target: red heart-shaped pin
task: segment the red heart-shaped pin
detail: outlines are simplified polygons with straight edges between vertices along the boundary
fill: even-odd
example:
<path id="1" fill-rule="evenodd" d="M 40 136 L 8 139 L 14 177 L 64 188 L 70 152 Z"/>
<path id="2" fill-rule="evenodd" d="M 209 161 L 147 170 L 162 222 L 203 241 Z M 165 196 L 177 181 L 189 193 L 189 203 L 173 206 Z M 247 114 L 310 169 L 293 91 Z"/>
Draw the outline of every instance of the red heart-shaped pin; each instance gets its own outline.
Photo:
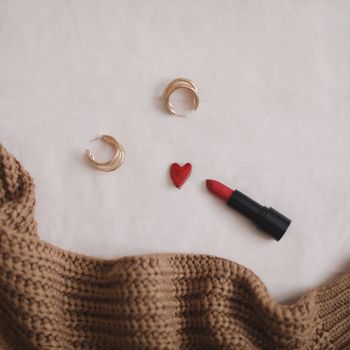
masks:
<path id="1" fill-rule="evenodd" d="M 191 174 L 192 170 L 192 165 L 189 163 L 184 164 L 186 165 L 181 166 L 177 163 L 173 163 L 170 168 L 170 176 L 174 184 L 177 188 L 181 188 L 182 186 L 187 180 Z"/>

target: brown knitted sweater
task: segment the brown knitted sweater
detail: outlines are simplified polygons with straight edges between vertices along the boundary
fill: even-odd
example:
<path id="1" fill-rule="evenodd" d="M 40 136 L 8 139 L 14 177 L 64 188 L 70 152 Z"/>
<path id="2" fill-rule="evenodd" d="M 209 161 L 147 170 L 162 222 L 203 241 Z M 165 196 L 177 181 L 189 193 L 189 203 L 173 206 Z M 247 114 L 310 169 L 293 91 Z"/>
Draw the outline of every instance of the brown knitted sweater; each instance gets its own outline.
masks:
<path id="1" fill-rule="evenodd" d="M 309 291 L 296 303 L 288 306 L 276 304 L 269 295 L 263 283 L 249 270 L 235 263 L 223 259 L 202 255 L 185 255 L 177 254 L 130 257 L 112 260 L 103 260 L 71 253 L 52 246 L 38 238 L 34 213 L 35 201 L 33 180 L 15 159 L 0 144 L 0 349 L 99 349 L 156 349 L 265 349 L 269 350 L 298 349 L 350 349 L 350 273 L 323 287 Z"/>

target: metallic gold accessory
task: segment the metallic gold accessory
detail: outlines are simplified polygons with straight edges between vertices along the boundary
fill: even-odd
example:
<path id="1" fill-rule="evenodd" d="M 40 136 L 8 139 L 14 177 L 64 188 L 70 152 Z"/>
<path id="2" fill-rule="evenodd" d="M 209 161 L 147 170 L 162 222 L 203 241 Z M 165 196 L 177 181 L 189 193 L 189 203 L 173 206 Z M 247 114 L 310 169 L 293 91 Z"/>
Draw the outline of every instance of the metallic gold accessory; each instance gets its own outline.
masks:
<path id="1" fill-rule="evenodd" d="M 94 166 L 99 169 L 103 171 L 109 172 L 115 170 L 121 166 L 124 160 L 125 154 L 124 150 L 121 144 L 113 137 L 109 135 L 103 135 L 99 137 L 90 141 L 100 140 L 109 144 L 112 145 L 115 150 L 114 156 L 109 160 L 105 162 L 98 162 L 93 155 L 87 148 L 86 151 L 86 155 L 88 159 L 92 164 Z"/>
<path id="2" fill-rule="evenodd" d="M 178 115 L 175 111 L 174 105 L 170 102 L 170 97 L 175 90 L 183 88 L 188 90 L 192 92 L 193 98 L 192 103 L 194 111 L 198 108 L 199 104 L 199 100 L 198 91 L 196 87 L 192 81 L 188 79 L 184 78 L 179 78 L 170 82 L 166 88 L 164 92 L 164 97 L 165 107 L 170 114 L 174 115 Z"/>

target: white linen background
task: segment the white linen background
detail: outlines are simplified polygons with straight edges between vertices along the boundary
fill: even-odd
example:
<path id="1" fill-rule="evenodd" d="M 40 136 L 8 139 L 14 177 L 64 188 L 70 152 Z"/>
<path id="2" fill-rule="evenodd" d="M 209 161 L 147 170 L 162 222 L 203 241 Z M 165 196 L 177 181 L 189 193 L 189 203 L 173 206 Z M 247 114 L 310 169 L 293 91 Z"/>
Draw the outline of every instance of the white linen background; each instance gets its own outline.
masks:
<path id="1" fill-rule="evenodd" d="M 350 232 L 349 223 L 350 198 L 349 165 L 350 141 L 350 1 L 295 0 L 176 1 L 54 0 L 0 0 L 0 142 L 23 163 L 36 181 L 38 227 L 41 238 L 64 249 L 105 258 L 161 252 L 206 253 L 228 258 L 248 267 L 258 274 L 278 301 L 292 300 L 309 288 L 318 286 L 349 267 Z M 274 207 L 292 219 L 292 224 L 282 240 L 275 242 L 207 192 L 204 183 L 205 178 L 214 178 L 239 189 L 263 204 Z M 200 96 L 200 107 L 186 118 L 172 118 L 163 110 L 161 95 L 166 84 L 175 77 L 188 77 L 197 84 Z M 127 155 L 124 165 L 114 173 L 102 173 L 90 167 L 84 158 L 84 150 L 88 147 L 101 157 L 108 157 L 108 146 L 87 141 L 103 133 L 114 135 L 124 146 Z M 169 167 L 172 162 L 193 163 L 193 174 L 181 190 L 176 189 L 169 180 Z"/>

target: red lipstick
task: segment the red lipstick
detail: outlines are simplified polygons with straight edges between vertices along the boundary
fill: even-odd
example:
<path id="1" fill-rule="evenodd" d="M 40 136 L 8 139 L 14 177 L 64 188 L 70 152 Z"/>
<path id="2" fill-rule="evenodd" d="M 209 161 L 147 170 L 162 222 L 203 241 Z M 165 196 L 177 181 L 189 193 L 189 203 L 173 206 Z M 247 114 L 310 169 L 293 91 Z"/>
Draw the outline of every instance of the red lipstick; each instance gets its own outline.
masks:
<path id="1" fill-rule="evenodd" d="M 259 228 L 271 235 L 275 240 L 279 241 L 283 236 L 292 221 L 271 207 L 269 208 L 261 205 L 238 190 L 234 190 L 215 180 L 206 180 L 206 184 L 208 189 L 211 193 L 225 201 L 227 205 L 236 210 L 246 217 L 253 221 L 257 226 Z"/>
<path id="2" fill-rule="evenodd" d="M 222 199 L 226 202 L 227 202 L 234 192 L 234 190 L 215 180 L 206 180 L 207 189 L 213 194 L 218 197 Z"/>

